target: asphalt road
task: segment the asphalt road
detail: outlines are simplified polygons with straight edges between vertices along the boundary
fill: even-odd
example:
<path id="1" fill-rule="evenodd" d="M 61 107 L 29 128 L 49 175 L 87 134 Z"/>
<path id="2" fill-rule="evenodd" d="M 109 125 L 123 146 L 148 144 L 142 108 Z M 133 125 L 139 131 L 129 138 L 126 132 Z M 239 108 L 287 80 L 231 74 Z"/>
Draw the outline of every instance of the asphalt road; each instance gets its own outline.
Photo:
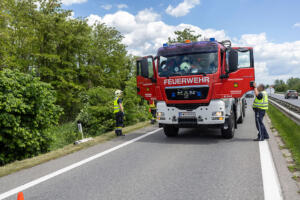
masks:
<path id="1" fill-rule="evenodd" d="M 272 94 L 271 96 L 276 98 L 290 103 L 296 106 L 299 106 L 300 108 L 300 98 L 298 99 L 285 99 L 283 94 Z"/>
<path id="2" fill-rule="evenodd" d="M 182 129 L 178 138 L 166 138 L 161 131 L 151 135 L 76 168 L 27 189 L 23 191 L 26 200 L 80 200 L 89 199 L 93 200 L 106 199 L 129 199 L 133 200 L 150 199 L 173 199 L 234 200 L 257 200 L 264 199 L 264 194 L 259 151 L 259 144 L 251 140 L 256 137 L 253 112 L 248 107 L 246 119 L 243 124 L 239 125 L 234 140 L 223 140 L 220 135 L 220 130 L 206 129 Z M 0 194 L 68 165 L 122 143 L 149 131 L 156 129 L 155 127 L 148 127 L 122 138 L 118 138 L 111 141 L 32 168 L 18 172 L 0 179 Z M 17 195 L 15 194 L 6 199 L 17 199 Z"/>

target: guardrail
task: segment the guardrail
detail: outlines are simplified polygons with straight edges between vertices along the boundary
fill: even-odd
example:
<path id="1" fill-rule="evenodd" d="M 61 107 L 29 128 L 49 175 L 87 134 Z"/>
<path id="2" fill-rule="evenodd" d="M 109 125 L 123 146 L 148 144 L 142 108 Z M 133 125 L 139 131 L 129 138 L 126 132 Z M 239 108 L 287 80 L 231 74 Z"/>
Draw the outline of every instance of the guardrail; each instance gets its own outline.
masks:
<path id="1" fill-rule="evenodd" d="M 276 107 L 288 116 L 299 125 L 300 125 L 300 107 L 294 105 L 282 100 L 275 98 L 271 96 L 269 96 L 269 99 L 270 103 Z"/>
<path id="2" fill-rule="evenodd" d="M 300 114 L 300 107 L 296 105 L 290 103 L 281 99 L 276 98 L 272 96 L 269 96 L 269 100 L 270 99 L 278 103 L 291 111 L 296 112 L 294 113 Z"/>

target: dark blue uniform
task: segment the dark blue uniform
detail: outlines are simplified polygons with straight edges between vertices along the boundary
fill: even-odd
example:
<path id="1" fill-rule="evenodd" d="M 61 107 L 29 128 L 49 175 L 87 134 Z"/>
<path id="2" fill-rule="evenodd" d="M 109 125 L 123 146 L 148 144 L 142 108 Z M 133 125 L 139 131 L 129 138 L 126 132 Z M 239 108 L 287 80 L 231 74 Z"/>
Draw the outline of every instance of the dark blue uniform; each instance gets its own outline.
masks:
<path id="1" fill-rule="evenodd" d="M 266 110 L 258 108 L 253 108 L 253 109 L 255 113 L 255 119 L 256 127 L 258 131 L 258 138 L 256 139 L 263 141 L 261 140 L 268 139 L 269 139 L 269 135 L 263 123 L 263 119 L 265 115 Z M 256 98 L 259 100 L 263 99 L 263 94 L 261 93 L 260 92 Z"/>

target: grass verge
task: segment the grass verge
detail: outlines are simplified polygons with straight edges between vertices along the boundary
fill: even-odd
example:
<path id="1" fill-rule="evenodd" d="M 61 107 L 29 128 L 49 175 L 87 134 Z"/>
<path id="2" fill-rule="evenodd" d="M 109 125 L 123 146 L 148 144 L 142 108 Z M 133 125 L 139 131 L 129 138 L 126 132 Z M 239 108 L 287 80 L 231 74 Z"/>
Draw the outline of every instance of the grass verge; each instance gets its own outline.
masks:
<path id="1" fill-rule="evenodd" d="M 32 167 L 43 163 L 66 155 L 80 150 L 89 147 L 93 146 L 97 144 L 105 142 L 112 139 L 116 137 L 114 131 L 111 131 L 96 137 L 91 141 L 77 145 L 70 144 L 63 147 L 38 156 L 20 161 L 16 161 L 14 162 L 0 167 L 0 177 L 16 172 L 20 170 Z M 128 133 L 135 130 L 145 127 L 150 125 L 148 121 L 144 121 L 146 122 L 141 122 L 131 126 L 125 127 L 123 130 L 124 133 Z"/>
<path id="2" fill-rule="evenodd" d="M 293 166 L 294 171 L 295 170 L 300 170 L 300 126 L 298 125 L 279 110 L 277 108 L 270 104 L 269 106 L 268 115 L 270 118 L 272 122 L 272 124 L 278 132 L 281 137 L 283 140 L 287 148 L 291 151 L 293 158 L 295 161 L 295 166 Z"/>

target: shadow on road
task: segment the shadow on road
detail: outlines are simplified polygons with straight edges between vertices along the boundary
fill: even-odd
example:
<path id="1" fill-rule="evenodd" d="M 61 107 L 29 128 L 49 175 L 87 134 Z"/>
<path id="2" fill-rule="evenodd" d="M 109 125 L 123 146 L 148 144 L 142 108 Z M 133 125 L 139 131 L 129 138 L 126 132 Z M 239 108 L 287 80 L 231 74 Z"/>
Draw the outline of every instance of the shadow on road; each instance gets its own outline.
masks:
<path id="1" fill-rule="evenodd" d="M 161 132 L 150 137 L 147 137 L 137 142 L 155 143 L 174 144 L 184 144 L 189 145 L 200 144 L 206 145 L 219 142 L 226 141 L 221 137 L 221 133 L 219 129 L 209 129 L 205 128 L 197 129 L 191 129 L 184 128 L 180 129 L 179 134 L 177 137 L 166 137 L 163 132 Z"/>

